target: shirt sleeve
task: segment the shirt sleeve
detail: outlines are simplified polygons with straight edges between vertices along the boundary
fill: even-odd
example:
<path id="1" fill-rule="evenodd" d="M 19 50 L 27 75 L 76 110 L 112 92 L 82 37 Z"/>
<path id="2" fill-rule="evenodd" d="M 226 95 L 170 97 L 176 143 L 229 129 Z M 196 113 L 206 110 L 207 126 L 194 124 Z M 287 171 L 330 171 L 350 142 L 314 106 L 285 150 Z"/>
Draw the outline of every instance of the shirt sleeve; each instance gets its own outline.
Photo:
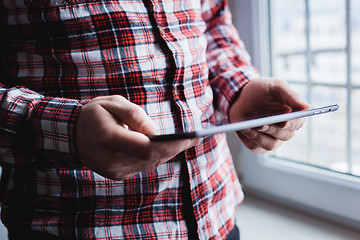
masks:
<path id="1" fill-rule="evenodd" d="M 59 164 L 63 166 L 80 166 L 82 165 L 77 153 L 75 139 L 75 132 L 76 122 L 82 106 L 86 103 L 70 99 L 47 97 L 25 88 L 19 87 L 7 88 L 0 83 L 0 139 L 1 163 L 15 165 L 28 164 L 34 161 L 38 166 L 51 167 L 55 166 Z"/>
<path id="2" fill-rule="evenodd" d="M 209 69 L 209 76 L 212 88 L 213 88 L 215 97 L 215 105 L 217 109 L 224 114 L 228 115 L 229 108 L 240 92 L 243 86 L 250 80 L 259 76 L 258 71 L 252 66 L 250 57 L 246 50 L 244 45 L 240 38 L 236 29 L 232 23 L 232 19 L 227 0 L 202 0 L 202 16 L 207 25 L 206 36 L 208 44 L 207 49 L 207 61 Z"/>

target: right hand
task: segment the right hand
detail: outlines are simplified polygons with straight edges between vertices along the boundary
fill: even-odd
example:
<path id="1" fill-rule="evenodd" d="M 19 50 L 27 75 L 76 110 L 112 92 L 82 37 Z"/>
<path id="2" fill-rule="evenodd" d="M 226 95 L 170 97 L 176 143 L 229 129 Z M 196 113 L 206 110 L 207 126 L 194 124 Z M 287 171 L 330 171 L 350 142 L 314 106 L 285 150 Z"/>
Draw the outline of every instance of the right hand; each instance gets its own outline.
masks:
<path id="1" fill-rule="evenodd" d="M 152 142 L 146 135 L 154 134 L 156 130 L 155 125 L 142 108 L 119 95 L 100 97 L 95 98 L 86 104 L 81 110 L 77 124 L 76 131 L 76 143 L 80 159 L 86 167 L 107 178 L 118 180 L 123 180 L 133 176 L 140 172 L 156 168 L 174 157 L 181 152 L 187 149 L 200 144 L 200 138 L 194 139 L 178 140 L 162 142 Z"/>

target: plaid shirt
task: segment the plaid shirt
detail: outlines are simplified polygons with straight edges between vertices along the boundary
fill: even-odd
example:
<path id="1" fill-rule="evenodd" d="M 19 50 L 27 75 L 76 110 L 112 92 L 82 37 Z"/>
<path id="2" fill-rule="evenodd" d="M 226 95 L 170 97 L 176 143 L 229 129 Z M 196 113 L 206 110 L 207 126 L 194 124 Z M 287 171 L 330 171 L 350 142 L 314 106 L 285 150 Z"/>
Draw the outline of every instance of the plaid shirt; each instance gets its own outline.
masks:
<path id="1" fill-rule="evenodd" d="M 156 169 L 142 172 L 124 181 L 116 181 L 105 178 L 84 167 L 78 157 L 75 142 L 75 125 L 82 107 L 93 97 L 108 95 L 121 95 L 142 107 L 158 126 L 159 133 L 172 133 L 179 128 L 188 131 L 207 126 L 220 113 L 227 114 L 229 107 L 246 83 L 257 75 L 231 21 L 227 0 L 0 0 L 0 75 L 0 144 L 2 220 L 7 227 L 30 228 L 66 238 L 97 239 L 171 239 L 187 238 L 187 228 L 182 209 L 184 202 L 182 195 L 188 185 L 197 224 L 197 232 L 200 239 L 224 239 L 234 226 L 235 207 L 242 201 L 243 195 L 233 165 L 224 134 L 204 138 L 201 145 L 188 150 Z M 188 178 L 183 177 L 180 169 L 185 166 L 189 174 Z"/>

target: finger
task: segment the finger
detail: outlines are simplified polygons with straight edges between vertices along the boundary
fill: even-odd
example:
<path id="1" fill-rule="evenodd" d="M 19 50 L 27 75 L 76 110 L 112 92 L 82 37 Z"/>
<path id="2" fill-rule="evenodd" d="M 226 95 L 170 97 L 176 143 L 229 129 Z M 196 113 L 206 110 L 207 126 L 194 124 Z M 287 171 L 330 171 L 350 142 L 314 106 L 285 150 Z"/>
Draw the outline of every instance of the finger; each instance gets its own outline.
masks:
<path id="1" fill-rule="evenodd" d="M 102 157 L 107 160 L 105 165 L 99 165 L 96 161 L 92 161 L 86 166 L 105 177 L 117 180 L 124 180 L 140 172 L 159 167 L 162 164 L 171 159 L 184 150 L 196 145 L 200 144 L 201 140 L 200 138 L 159 143 L 153 145 L 153 142 L 149 141 L 147 137 L 140 133 L 119 128 L 122 135 L 119 139 L 113 139 L 107 146 L 108 150 L 111 147 L 110 151 L 105 151 Z"/>
<path id="2" fill-rule="evenodd" d="M 237 132 L 237 134 L 239 138 L 245 146 L 246 147 L 251 151 L 254 153 L 259 153 L 257 154 L 265 153 L 268 151 L 262 148 L 258 145 L 243 134 L 241 132 Z"/>
<path id="3" fill-rule="evenodd" d="M 166 161 L 174 157 L 181 152 L 199 144 L 200 144 L 201 139 L 198 138 L 194 139 L 188 139 L 158 142 L 151 141 L 147 136 L 141 133 L 133 131 L 127 130 L 124 128 L 117 128 L 114 132 L 113 136 L 109 139 L 112 149 L 130 155 L 135 156 L 139 158 L 152 161 L 156 161 L 159 159 Z"/>
<path id="4" fill-rule="evenodd" d="M 122 153 L 118 153 L 116 154 L 112 154 L 106 158 L 109 160 L 105 166 L 104 165 L 100 166 L 92 166 L 91 163 L 88 167 L 99 174 L 107 178 L 115 180 L 124 180 L 133 176 L 139 173 L 147 170 L 156 168 L 156 164 L 148 162 L 133 156 Z"/>
<path id="5" fill-rule="evenodd" d="M 282 128 L 275 125 L 266 125 L 257 129 L 260 133 L 261 133 L 269 135 L 275 138 L 276 139 L 283 141 L 287 141 L 291 139 L 295 134 L 295 130 Z"/>
<path id="6" fill-rule="evenodd" d="M 299 130 L 304 124 L 306 119 L 304 118 L 298 118 L 300 119 L 296 119 L 283 122 L 275 124 L 270 125 L 273 126 L 288 130 Z"/>
<path id="7" fill-rule="evenodd" d="M 201 138 L 198 138 L 194 139 L 188 139 L 176 140 L 160 142 L 155 142 L 151 141 L 152 145 L 151 148 L 154 149 L 155 158 L 162 158 L 166 161 L 174 157 L 180 153 L 193 147 L 198 146 L 201 142 Z"/>
<path id="8" fill-rule="evenodd" d="M 291 120 L 287 122 L 285 126 L 282 128 L 289 130 L 298 130 L 304 126 L 306 118 L 305 120 L 305 118 L 301 118 L 299 119 Z"/>
<path id="9" fill-rule="evenodd" d="M 292 90 L 286 81 L 275 80 L 277 81 L 271 81 L 272 87 L 272 94 L 280 101 L 284 103 L 294 110 L 302 110 L 309 109 L 310 105 L 303 100 L 299 94 Z"/>
<path id="10" fill-rule="evenodd" d="M 119 96 L 112 96 L 111 98 L 107 98 L 106 101 L 102 102 L 101 105 L 103 107 L 117 118 L 129 126 L 132 130 L 140 132 L 146 135 L 150 135 L 155 133 L 156 127 L 154 123 L 151 119 L 141 107 L 129 101 L 123 97 Z"/>
<path id="11" fill-rule="evenodd" d="M 140 172 L 156 168 L 174 157 L 179 153 L 186 149 L 199 145 L 201 142 L 201 138 L 197 138 L 195 139 L 179 140 L 159 143 L 161 142 L 153 143 L 158 146 L 151 147 L 151 149 L 156 149 L 158 154 L 154 154 L 152 159 L 140 157 L 141 158 L 122 153 L 119 153 L 115 155 L 116 160 L 113 166 L 107 174 L 109 176 L 111 173 L 113 179 L 125 179 L 135 175 Z"/>
<path id="12" fill-rule="evenodd" d="M 260 147 L 268 151 L 271 151 L 275 149 L 281 145 L 281 141 L 279 139 L 275 138 L 274 137 L 267 134 L 262 133 L 255 129 L 247 129 L 240 132 L 244 135 L 259 146 Z"/>

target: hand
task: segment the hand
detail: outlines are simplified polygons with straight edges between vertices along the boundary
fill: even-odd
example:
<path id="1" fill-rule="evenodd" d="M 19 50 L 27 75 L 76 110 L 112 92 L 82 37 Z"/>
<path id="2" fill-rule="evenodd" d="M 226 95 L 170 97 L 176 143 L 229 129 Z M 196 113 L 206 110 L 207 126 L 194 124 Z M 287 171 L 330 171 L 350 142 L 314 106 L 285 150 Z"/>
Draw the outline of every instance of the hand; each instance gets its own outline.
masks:
<path id="1" fill-rule="evenodd" d="M 105 177 L 116 180 L 124 180 L 140 172 L 158 167 L 181 152 L 200 143 L 200 139 L 171 141 L 165 142 L 153 142 L 145 135 L 154 133 L 156 129 L 155 125 L 142 108 L 132 103 L 120 96 L 109 96 L 107 97 L 98 97 L 93 99 L 82 108 L 77 124 L 76 137 L 76 142 L 80 158 L 85 166 Z"/>
<path id="2" fill-rule="evenodd" d="M 231 121 L 247 117 L 282 112 L 290 112 L 294 110 L 304 110 L 309 108 L 310 106 L 302 100 L 300 96 L 290 88 L 287 82 L 275 79 L 262 77 L 250 81 L 242 90 L 239 97 L 230 108 L 229 115 Z M 294 136 L 296 130 L 300 129 L 303 126 L 305 119 L 296 119 L 289 121 L 272 125 L 268 125 L 257 128 L 240 131 L 237 134 L 246 147 L 256 153 L 262 153 L 276 149 L 283 141 L 287 141 Z"/>

